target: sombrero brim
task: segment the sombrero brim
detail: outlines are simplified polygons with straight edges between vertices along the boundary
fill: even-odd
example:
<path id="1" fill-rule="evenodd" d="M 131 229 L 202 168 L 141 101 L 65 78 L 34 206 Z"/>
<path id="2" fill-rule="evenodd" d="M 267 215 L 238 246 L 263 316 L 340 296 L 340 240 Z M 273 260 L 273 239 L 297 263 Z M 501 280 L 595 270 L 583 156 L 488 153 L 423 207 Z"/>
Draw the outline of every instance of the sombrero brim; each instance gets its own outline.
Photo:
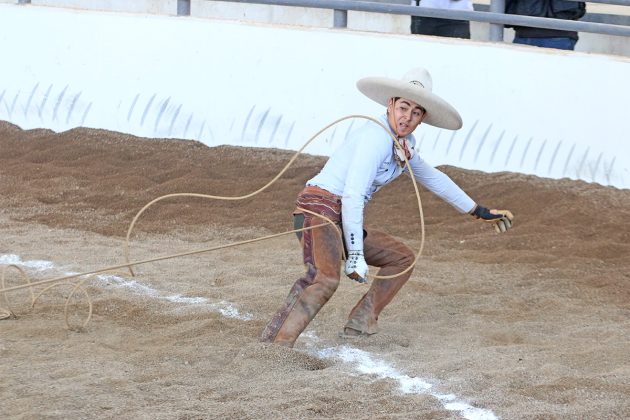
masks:
<path id="1" fill-rule="evenodd" d="M 456 130 L 461 128 L 463 124 L 461 116 L 455 108 L 438 96 L 423 88 L 408 82 L 380 77 L 368 77 L 360 79 L 357 83 L 357 87 L 365 96 L 386 107 L 390 98 L 395 97 L 400 97 L 412 100 L 427 110 L 427 114 L 423 123 L 438 127 L 452 130 Z"/>

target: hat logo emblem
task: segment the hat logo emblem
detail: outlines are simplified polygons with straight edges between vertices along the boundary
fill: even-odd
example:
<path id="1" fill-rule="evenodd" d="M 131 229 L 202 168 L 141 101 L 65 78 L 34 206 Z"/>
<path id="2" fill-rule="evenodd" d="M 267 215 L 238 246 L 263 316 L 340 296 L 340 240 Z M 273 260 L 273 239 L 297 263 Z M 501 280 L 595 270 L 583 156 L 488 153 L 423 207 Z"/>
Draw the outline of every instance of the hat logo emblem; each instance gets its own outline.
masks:
<path id="1" fill-rule="evenodd" d="M 414 80 L 412 80 L 408 83 L 415 85 L 417 85 L 423 88 L 425 88 L 425 87 L 420 81 Z"/>

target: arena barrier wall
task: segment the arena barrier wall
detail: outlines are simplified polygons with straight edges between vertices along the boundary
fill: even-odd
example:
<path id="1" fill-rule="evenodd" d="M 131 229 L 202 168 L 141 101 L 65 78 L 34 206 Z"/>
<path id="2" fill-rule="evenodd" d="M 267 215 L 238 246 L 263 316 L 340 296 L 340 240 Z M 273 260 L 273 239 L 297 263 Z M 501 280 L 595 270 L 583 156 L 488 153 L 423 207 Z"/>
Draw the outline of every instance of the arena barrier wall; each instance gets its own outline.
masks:
<path id="1" fill-rule="evenodd" d="M 354 83 L 363 76 L 399 77 L 414 65 L 428 67 L 434 78 L 434 91 L 454 105 L 464 117 L 464 128 L 455 132 L 422 125 L 417 131 L 418 151 L 428 162 L 490 172 L 510 171 L 552 178 L 570 178 L 630 189 L 630 148 L 628 138 L 630 83 L 630 59 L 621 57 L 550 50 L 505 44 L 341 30 L 266 25 L 216 19 L 115 13 L 0 4 L 0 49 L 3 54 L 0 70 L 0 118 L 26 129 L 47 128 L 58 132 L 81 126 L 118 131 L 144 137 L 194 139 L 211 146 L 226 144 L 250 147 L 267 147 L 297 150 L 317 130 L 340 117 L 351 114 L 379 115 L 385 109 L 359 94 Z M 305 150 L 310 154 L 329 155 L 362 120 L 350 120 L 333 127 Z"/>

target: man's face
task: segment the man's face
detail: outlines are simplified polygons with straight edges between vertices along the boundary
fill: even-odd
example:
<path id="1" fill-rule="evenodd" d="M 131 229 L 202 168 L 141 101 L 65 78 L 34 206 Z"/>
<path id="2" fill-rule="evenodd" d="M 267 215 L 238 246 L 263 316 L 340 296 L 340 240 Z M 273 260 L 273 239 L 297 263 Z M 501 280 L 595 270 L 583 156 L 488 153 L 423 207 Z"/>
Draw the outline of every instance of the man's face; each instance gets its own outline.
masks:
<path id="1" fill-rule="evenodd" d="M 399 137 L 404 137 L 412 133 L 422 121 L 427 111 L 415 102 L 405 98 L 391 98 L 388 107 L 388 120 L 390 125 Z"/>

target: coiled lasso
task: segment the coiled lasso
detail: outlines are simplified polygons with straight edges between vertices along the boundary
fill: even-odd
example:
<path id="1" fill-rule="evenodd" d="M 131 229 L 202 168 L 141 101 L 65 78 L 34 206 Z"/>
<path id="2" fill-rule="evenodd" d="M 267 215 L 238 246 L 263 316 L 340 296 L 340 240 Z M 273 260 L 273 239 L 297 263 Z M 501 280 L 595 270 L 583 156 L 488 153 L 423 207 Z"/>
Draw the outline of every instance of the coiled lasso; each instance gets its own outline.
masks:
<path id="1" fill-rule="evenodd" d="M 338 119 L 327 125 L 314 134 L 293 156 L 285 166 L 275 177 L 262 187 L 255 191 L 241 196 L 222 196 L 192 193 L 177 193 L 161 196 L 147 203 L 134 217 L 128 229 L 123 248 L 125 263 L 87 272 L 59 277 L 31 283 L 25 272 L 19 267 L 15 265 L 4 266 L 2 272 L 0 290 L 7 305 L 7 309 L 0 308 L 0 319 L 16 316 L 10 309 L 7 292 L 28 288 L 31 295 L 31 309 L 35 304 L 38 298 L 45 292 L 56 286 L 67 285 L 73 287 L 67 298 L 64 310 L 66 326 L 72 330 L 83 330 L 90 321 L 92 313 L 92 303 L 89 295 L 83 286 L 87 278 L 81 280 L 74 284 L 68 280 L 94 274 L 114 271 L 123 268 L 127 268 L 132 276 L 136 275 L 133 270 L 133 266 L 163 260 L 198 254 L 260 241 L 321 227 L 330 224 L 335 228 L 338 236 L 343 241 L 341 232 L 335 223 L 326 217 L 304 209 L 300 210 L 323 219 L 325 223 L 305 228 L 297 229 L 234 243 L 159 257 L 136 261 L 130 261 L 129 254 L 129 240 L 136 222 L 145 211 L 154 204 L 165 199 L 176 197 L 196 197 L 212 199 L 233 201 L 246 199 L 254 196 L 268 188 L 278 180 L 289 168 L 306 147 L 327 129 L 343 121 L 354 118 L 372 121 L 384 129 L 391 137 L 397 149 L 402 150 L 400 143 L 387 127 L 375 118 L 362 115 L 349 115 Z M 425 240 L 425 226 L 421 198 L 412 169 L 409 165 L 406 155 L 402 153 L 405 165 L 409 171 L 417 200 L 421 230 L 421 239 L 419 248 L 412 263 L 404 270 L 396 274 L 387 276 L 371 275 L 367 277 L 373 280 L 386 279 L 396 277 L 409 271 L 414 267 L 423 251 Z M 78 326 L 70 324 L 68 313 L 69 302 L 77 290 L 81 290 L 88 300 L 88 315 L 82 324 Z M 5 273 L 7 268 L 14 268 L 19 271 L 26 284 L 12 287 L 5 287 Z M 49 284 L 34 297 L 33 286 Z"/>

